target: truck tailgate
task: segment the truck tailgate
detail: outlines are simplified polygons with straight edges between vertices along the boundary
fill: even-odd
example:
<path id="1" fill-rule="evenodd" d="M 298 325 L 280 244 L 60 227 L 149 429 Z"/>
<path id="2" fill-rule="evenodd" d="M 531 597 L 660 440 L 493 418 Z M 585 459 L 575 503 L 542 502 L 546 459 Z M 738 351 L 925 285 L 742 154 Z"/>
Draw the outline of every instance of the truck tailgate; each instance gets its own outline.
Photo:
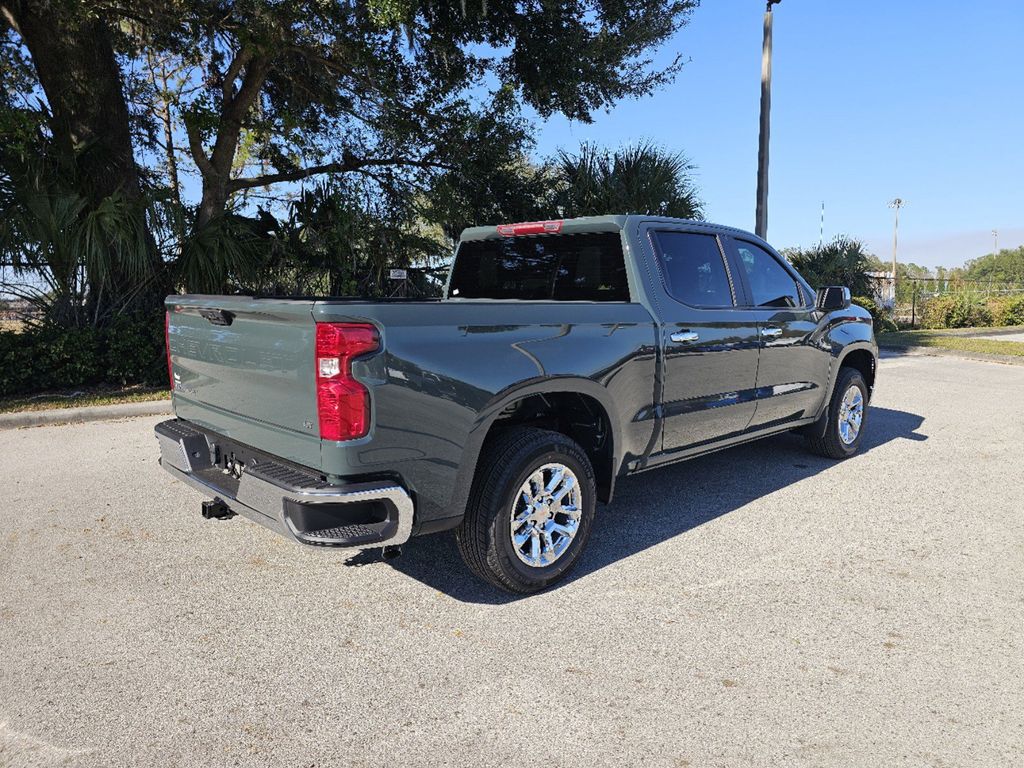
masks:
<path id="1" fill-rule="evenodd" d="M 174 382 L 175 414 L 251 446 L 276 446 L 276 454 L 310 467 L 320 467 L 320 446 L 314 373 L 316 329 L 312 314 L 313 300 L 277 300 L 219 296 L 173 296 L 168 299 L 168 343 Z"/>

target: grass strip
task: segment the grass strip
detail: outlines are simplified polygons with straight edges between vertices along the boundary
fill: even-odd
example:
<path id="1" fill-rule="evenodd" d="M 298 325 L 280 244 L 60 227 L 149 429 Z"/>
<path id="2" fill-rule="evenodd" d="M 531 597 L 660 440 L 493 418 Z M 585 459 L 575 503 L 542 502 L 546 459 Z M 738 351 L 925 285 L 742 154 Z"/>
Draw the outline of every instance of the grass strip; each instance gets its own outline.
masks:
<path id="1" fill-rule="evenodd" d="M 1024 343 L 990 338 L 974 338 L 942 331 L 901 331 L 877 335 L 879 347 L 900 349 L 919 347 L 942 349 L 976 354 L 1024 357 Z"/>
<path id="2" fill-rule="evenodd" d="M 27 397 L 0 399 L 0 413 L 9 413 L 109 405 L 170 399 L 170 392 L 165 389 L 149 389 L 148 388 L 113 389 L 82 392 L 58 393 L 48 393 Z"/>

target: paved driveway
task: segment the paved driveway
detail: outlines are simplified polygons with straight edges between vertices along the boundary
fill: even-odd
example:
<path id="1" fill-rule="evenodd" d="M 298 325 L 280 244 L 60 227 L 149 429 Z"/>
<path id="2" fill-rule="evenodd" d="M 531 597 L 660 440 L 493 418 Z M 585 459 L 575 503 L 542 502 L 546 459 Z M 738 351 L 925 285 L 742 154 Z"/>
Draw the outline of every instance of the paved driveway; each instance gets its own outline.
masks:
<path id="1" fill-rule="evenodd" d="M 945 358 L 885 358 L 864 453 L 840 465 L 808 455 L 794 436 L 779 437 L 622 482 L 614 506 L 602 509 L 584 561 L 569 583 L 546 594 L 513 601 L 471 579 L 447 536 L 418 540 L 393 564 L 299 548 L 242 519 L 206 522 L 198 514 L 200 497 L 158 470 L 152 419 L 0 432 L 0 765 L 165 766 L 523 765 L 1004 766 L 1024 764 L 1024 372 L 1018 367 Z"/>

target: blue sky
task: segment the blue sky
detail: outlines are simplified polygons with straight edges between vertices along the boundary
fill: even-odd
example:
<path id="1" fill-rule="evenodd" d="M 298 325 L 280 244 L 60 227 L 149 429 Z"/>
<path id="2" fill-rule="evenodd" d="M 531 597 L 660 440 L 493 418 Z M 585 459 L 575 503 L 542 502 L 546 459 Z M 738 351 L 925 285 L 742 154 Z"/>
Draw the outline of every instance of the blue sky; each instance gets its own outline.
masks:
<path id="1" fill-rule="evenodd" d="M 775 6 L 769 220 L 768 239 L 778 247 L 817 244 L 821 202 L 825 202 L 825 239 L 841 233 L 860 237 L 882 258 L 891 258 L 892 212 L 885 204 L 897 195 L 909 201 L 900 218 L 900 259 L 930 266 L 953 266 L 993 250 L 992 229 L 998 229 L 1000 248 L 1024 243 L 1024 0 L 902 2 L 877 0 L 786 0 Z M 673 84 L 645 99 L 624 101 L 588 125 L 555 118 L 539 125 L 537 153 L 541 156 L 591 140 L 610 147 L 648 137 L 670 149 L 684 151 L 696 165 L 708 219 L 753 230 L 754 216 L 763 0 L 706 0 L 675 38 L 657 56 L 664 63 L 679 51 L 689 61 Z"/>

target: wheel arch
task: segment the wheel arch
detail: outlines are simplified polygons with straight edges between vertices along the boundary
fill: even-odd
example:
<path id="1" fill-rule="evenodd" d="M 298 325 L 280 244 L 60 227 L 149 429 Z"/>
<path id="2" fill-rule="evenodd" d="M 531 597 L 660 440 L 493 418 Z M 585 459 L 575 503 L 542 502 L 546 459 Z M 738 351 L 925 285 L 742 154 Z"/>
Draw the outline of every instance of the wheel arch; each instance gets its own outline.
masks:
<path id="1" fill-rule="evenodd" d="M 620 465 L 621 427 L 613 416 L 615 409 L 608 391 L 592 380 L 573 377 L 550 377 L 543 379 L 523 382 L 498 393 L 481 412 L 474 427 L 470 433 L 457 481 L 456 503 L 464 508 L 484 445 L 505 426 L 522 425 L 538 426 L 565 434 L 577 442 L 590 459 L 594 469 L 598 500 L 606 503 L 611 500 Z"/>
<path id="2" fill-rule="evenodd" d="M 846 350 L 839 362 L 838 368 L 851 367 L 859 371 L 863 376 L 868 386 L 869 394 L 873 392 L 875 382 L 877 366 L 877 358 L 873 350 L 866 347 L 858 347 Z"/>
<path id="3" fill-rule="evenodd" d="M 873 394 L 877 370 L 877 347 L 872 340 L 859 340 L 850 343 L 840 349 L 836 356 L 836 363 L 831 367 L 827 389 L 816 420 L 804 429 L 806 435 L 813 437 L 823 436 L 827 427 L 828 411 L 841 369 L 845 367 L 851 367 L 861 372 L 868 386 L 869 402 Z"/>

